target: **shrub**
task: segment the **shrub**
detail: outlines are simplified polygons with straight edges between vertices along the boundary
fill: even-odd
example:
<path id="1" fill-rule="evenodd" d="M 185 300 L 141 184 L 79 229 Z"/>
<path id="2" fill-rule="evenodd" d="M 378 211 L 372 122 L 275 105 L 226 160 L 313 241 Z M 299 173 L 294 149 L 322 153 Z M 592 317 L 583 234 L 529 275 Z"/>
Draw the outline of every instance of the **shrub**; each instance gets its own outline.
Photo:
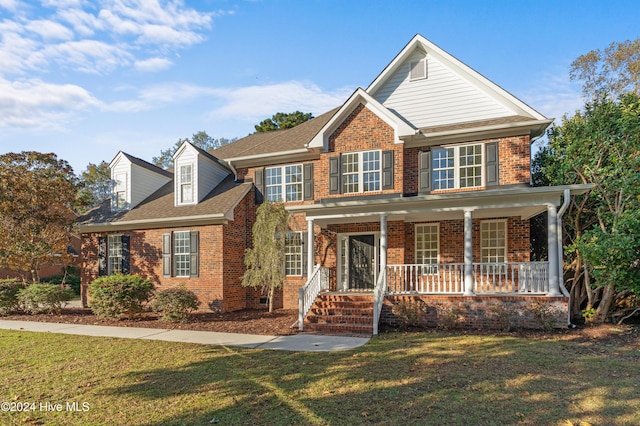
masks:
<path id="1" fill-rule="evenodd" d="M 534 321 L 539 327 L 549 331 L 556 327 L 556 318 L 555 320 L 556 309 L 552 305 L 545 301 L 537 300 L 528 306 L 527 309 L 533 316 Z"/>
<path id="2" fill-rule="evenodd" d="M 184 288 L 185 287 L 167 289 L 160 292 L 155 296 L 152 302 L 152 309 L 156 312 L 162 313 L 161 319 L 167 321 L 178 321 L 183 322 L 187 320 L 188 314 L 198 309 L 199 305 L 199 301 L 197 295 L 191 291 Z"/>
<path id="3" fill-rule="evenodd" d="M 92 311 L 99 317 L 105 317 L 116 318 L 138 314 L 143 311 L 143 304 L 151 298 L 154 288 L 152 283 L 137 275 L 129 275 L 116 274 L 102 277 L 95 280 L 90 284 L 89 291 L 90 303 Z"/>
<path id="4" fill-rule="evenodd" d="M 24 283 L 14 279 L 9 279 L 5 280 L 0 280 L 0 314 L 14 311 L 19 308 L 18 294 L 20 290 L 24 289 Z"/>
<path id="5" fill-rule="evenodd" d="M 43 278 L 39 281 L 42 283 L 57 284 L 61 284 L 68 285 L 73 291 L 75 295 L 80 295 L 80 276 L 74 275 L 57 275 Z"/>
<path id="6" fill-rule="evenodd" d="M 425 302 L 419 299 L 404 299 L 393 306 L 392 310 L 393 314 L 402 319 L 404 326 L 413 327 L 422 327 L 426 325 L 426 321 L 425 317 L 427 308 Z"/>
<path id="7" fill-rule="evenodd" d="M 38 313 L 59 313 L 65 303 L 74 297 L 73 291 L 67 287 L 51 284 L 37 284 L 36 282 L 18 291 L 18 300 L 20 304 L 25 311 L 33 314 Z"/>

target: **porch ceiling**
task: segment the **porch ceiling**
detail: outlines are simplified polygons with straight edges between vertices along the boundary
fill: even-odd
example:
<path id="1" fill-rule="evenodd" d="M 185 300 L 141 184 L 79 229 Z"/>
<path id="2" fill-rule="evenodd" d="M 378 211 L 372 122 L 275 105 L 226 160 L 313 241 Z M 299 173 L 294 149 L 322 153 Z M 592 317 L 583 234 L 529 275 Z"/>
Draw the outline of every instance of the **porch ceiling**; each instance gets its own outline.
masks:
<path id="1" fill-rule="evenodd" d="M 465 210 L 471 210 L 473 218 L 516 217 L 527 219 L 546 211 L 549 205 L 559 206 L 565 189 L 570 190 L 571 194 L 579 194 L 588 191 L 591 185 L 569 185 L 569 186 L 525 188 L 521 187 L 504 189 L 495 189 L 462 193 L 451 193 L 377 199 L 376 198 L 352 200 L 345 199 L 327 200 L 317 204 L 292 206 L 288 207 L 289 211 L 305 212 L 308 219 L 313 219 L 316 224 L 323 226 L 330 224 L 378 222 L 381 216 L 386 215 L 389 221 L 435 221 L 457 219 L 462 219 Z"/>

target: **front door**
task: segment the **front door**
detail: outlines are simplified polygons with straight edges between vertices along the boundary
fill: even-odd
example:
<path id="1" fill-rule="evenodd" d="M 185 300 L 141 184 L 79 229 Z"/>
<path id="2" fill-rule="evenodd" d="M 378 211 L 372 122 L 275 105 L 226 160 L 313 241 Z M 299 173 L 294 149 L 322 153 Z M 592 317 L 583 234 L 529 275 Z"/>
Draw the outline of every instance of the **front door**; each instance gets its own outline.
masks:
<path id="1" fill-rule="evenodd" d="M 372 290 L 374 287 L 374 266 L 375 244 L 375 239 L 374 235 L 351 235 L 349 239 L 349 290 Z"/>

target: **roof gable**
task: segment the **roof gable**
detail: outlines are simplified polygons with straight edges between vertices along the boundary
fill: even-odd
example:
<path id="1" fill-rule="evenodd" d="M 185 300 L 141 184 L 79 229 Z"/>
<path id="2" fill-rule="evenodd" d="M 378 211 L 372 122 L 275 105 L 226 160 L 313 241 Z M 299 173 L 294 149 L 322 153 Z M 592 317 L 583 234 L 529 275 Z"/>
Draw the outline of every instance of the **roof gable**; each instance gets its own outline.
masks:
<path id="1" fill-rule="evenodd" d="M 409 124 L 381 104 L 361 88 L 358 88 L 336 113 L 327 122 L 307 145 L 308 148 L 320 148 L 327 149 L 329 137 L 349 115 L 357 106 L 361 104 L 371 111 L 394 129 L 396 137 L 396 142 L 400 142 L 402 137 L 411 136 L 415 134 L 415 129 Z"/>
<path id="2" fill-rule="evenodd" d="M 392 110 L 417 128 L 433 127 L 475 121 L 490 120 L 504 117 L 521 116 L 536 120 L 547 120 L 544 116 L 460 61 L 420 35 L 416 35 L 366 89 L 366 92 L 387 108 Z M 411 81 L 410 74 L 411 63 L 420 59 L 426 59 L 426 78 Z"/>

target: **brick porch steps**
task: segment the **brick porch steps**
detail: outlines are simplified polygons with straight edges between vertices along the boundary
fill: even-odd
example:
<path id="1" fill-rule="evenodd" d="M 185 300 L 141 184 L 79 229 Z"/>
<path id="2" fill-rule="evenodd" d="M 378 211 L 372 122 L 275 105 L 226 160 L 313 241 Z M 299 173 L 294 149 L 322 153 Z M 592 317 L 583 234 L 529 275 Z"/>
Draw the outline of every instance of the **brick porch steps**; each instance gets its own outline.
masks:
<path id="1" fill-rule="evenodd" d="M 373 296 L 370 294 L 347 294 L 325 293 L 318 296 L 305 319 L 304 330 L 318 333 L 340 335 L 367 335 L 369 336 L 373 334 Z"/>

